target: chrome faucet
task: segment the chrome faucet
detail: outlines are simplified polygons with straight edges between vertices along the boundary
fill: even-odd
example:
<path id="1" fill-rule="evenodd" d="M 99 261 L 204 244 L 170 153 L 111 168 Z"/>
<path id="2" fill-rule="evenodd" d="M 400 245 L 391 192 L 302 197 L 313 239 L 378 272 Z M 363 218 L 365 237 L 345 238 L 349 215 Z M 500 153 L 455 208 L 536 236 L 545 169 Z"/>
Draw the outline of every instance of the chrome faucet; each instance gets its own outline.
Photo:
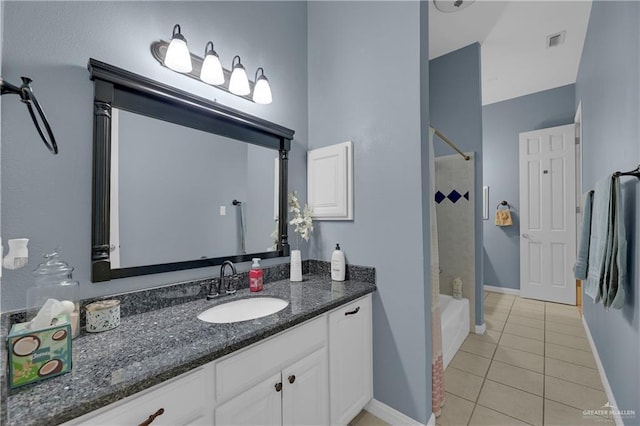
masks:
<path id="1" fill-rule="evenodd" d="M 209 292 L 206 297 L 207 300 L 211 300 L 220 296 L 221 296 L 221 289 L 224 288 L 226 294 L 233 294 L 237 291 L 232 280 L 229 284 L 225 284 L 225 277 L 224 273 L 226 266 L 230 266 L 232 270 L 232 275 L 235 275 L 237 272 L 235 267 L 232 262 L 227 260 L 222 263 L 220 270 L 220 277 L 217 286 L 212 282 L 209 289 Z M 215 292 L 213 292 L 214 288 L 215 285 Z"/>

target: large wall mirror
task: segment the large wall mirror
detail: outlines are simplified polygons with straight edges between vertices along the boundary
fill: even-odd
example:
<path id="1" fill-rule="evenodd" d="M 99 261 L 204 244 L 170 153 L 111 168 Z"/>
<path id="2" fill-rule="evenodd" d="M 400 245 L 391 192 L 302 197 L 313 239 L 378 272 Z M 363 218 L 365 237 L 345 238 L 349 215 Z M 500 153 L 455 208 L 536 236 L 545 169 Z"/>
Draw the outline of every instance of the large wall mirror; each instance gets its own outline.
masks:
<path id="1" fill-rule="evenodd" d="M 217 265 L 226 260 L 237 262 L 249 260 L 253 257 L 270 258 L 289 255 L 286 221 L 278 222 L 277 217 L 286 217 L 287 171 L 288 152 L 294 131 L 101 62 L 91 59 L 88 67 L 95 85 L 94 114 L 92 281 L 96 282 L 125 277 Z"/>

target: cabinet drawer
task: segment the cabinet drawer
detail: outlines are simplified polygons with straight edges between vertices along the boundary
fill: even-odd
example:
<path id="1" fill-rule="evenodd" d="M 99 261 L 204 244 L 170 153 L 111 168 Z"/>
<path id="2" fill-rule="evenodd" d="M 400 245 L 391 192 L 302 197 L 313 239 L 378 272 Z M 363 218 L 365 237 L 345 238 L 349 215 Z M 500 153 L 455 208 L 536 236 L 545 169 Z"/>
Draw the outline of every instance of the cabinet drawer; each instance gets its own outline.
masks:
<path id="1" fill-rule="evenodd" d="M 285 367 L 323 346 L 326 345 L 327 335 L 326 314 L 318 318 L 274 337 L 269 340 L 260 343 L 239 353 L 235 353 L 228 358 L 216 364 L 216 400 L 221 403 L 256 384 Z"/>
<path id="2" fill-rule="evenodd" d="M 140 396 L 135 395 L 99 410 L 97 415 L 91 413 L 66 424 L 69 425 L 107 425 L 112 426 L 137 425 L 148 419 L 150 415 L 157 413 L 160 408 L 164 410 L 163 414 L 156 417 L 152 424 L 154 426 L 169 425 L 173 426 L 184 425 L 212 425 L 214 408 L 211 400 L 208 385 L 213 379 L 206 368 L 199 368 L 180 377 L 154 387 Z"/>

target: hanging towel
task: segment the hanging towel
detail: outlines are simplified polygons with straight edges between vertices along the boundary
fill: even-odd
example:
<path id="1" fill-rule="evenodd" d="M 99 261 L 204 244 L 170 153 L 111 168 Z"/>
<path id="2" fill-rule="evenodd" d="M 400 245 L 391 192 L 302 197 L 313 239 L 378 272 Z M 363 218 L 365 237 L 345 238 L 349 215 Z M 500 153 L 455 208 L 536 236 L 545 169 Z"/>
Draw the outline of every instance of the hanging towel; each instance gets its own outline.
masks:
<path id="1" fill-rule="evenodd" d="M 611 175 L 596 184 L 593 205 L 591 223 L 591 233 L 589 249 L 587 282 L 585 286 L 585 293 L 594 299 L 595 303 L 602 302 L 606 309 L 610 307 L 621 309 L 624 304 L 625 296 L 624 283 L 626 279 L 626 238 L 619 178 Z"/>
<path id="2" fill-rule="evenodd" d="M 498 226 L 509 226 L 513 225 L 511 214 L 510 210 L 504 209 L 499 209 L 496 211 L 495 218 L 495 225 Z"/>
<path id="3" fill-rule="evenodd" d="M 586 280 L 587 276 L 589 252 L 589 248 L 591 225 L 592 208 L 593 198 L 593 191 L 589 191 L 584 196 L 582 225 L 581 229 L 579 251 L 575 266 L 574 267 L 574 274 L 576 279 L 582 280 Z"/>

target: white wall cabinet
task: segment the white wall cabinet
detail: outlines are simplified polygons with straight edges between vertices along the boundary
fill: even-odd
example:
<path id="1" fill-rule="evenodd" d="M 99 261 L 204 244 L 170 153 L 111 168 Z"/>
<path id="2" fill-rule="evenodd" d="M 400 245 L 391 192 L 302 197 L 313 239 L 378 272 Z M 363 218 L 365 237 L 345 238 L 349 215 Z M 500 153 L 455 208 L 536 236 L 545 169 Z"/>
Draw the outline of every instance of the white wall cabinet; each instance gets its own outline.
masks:
<path id="1" fill-rule="evenodd" d="M 69 422 L 65 425 L 138 425 L 160 409 L 165 412 L 154 419 L 151 426 L 162 425 L 275 425 L 345 425 L 354 418 L 372 397 L 371 295 L 367 295 L 345 306 L 187 373 Z"/>
<path id="2" fill-rule="evenodd" d="M 307 151 L 307 196 L 309 205 L 313 211 L 313 218 L 317 220 L 353 220 L 353 146 L 352 141 L 342 143 Z"/>
<path id="3" fill-rule="evenodd" d="M 371 296 L 367 296 L 334 311 L 329 314 L 329 356 L 331 408 L 331 425 L 346 425 L 353 419 L 372 398 L 372 335 Z"/>

